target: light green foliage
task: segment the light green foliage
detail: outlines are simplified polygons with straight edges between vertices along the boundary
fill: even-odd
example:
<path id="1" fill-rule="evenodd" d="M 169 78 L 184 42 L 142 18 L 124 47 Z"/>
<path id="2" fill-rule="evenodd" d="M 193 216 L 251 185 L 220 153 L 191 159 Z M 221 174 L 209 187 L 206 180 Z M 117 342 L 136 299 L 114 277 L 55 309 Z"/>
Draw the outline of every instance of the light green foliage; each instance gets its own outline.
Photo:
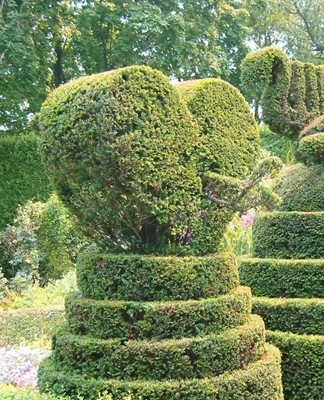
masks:
<path id="1" fill-rule="evenodd" d="M 307 164 L 324 164 L 324 131 L 319 133 L 308 136 L 303 137 L 299 143 L 298 154 L 298 158 L 303 161 Z"/>
<path id="2" fill-rule="evenodd" d="M 43 285 L 52 279 L 57 279 L 74 266 L 75 257 L 78 250 L 82 243 L 82 239 L 76 229 L 74 220 L 68 213 L 55 194 L 50 197 L 47 203 L 35 202 L 29 201 L 23 206 L 18 208 L 17 216 L 13 224 L 8 226 L 1 234 L 2 257 L 1 260 L 2 269 L 5 275 L 10 281 L 10 287 L 17 285 L 18 280 L 26 278 L 27 282 L 39 281 Z"/>
<path id="3" fill-rule="evenodd" d="M 296 147 L 296 143 L 287 138 L 271 131 L 267 125 L 263 125 L 259 128 L 260 132 L 261 144 L 261 148 L 267 151 L 271 155 L 279 157 L 285 165 L 290 165 L 295 163 L 295 155 Z"/>
<path id="4" fill-rule="evenodd" d="M 25 204 L 28 200 L 33 199 L 37 201 L 46 201 L 50 195 L 52 189 L 43 167 L 38 149 L 38 140 L 34 134 L 27 134 L 13 137 L 5 136 L 0 137 L 0 207 L 1 211 L 0 220 L 0 230 L 4 229 L 7 224 L 11 224 L 15 217 L 18 205 Z"/>
<path id="5" fill-rule="evenodd" d="M 286 55 L 280 49 L 269 47 L 251 53 L 242 61 L 242 84 L 253 99 L 261 104 L 263 111 L 262 117 L 264 122 L 269 125 L 270 129 L 279 134 L 295 139 L 297 138 L 298 134 L 309 121 L 320 114 L 320 101 L 322 94 L 318 92 L 322 87 L 318 82 L 318 77 L 317 70 L 314 64 L 309 63 L 291 62 Z"/>
<path id="6" fill-rule="evenodd" d="M 146 67 L 131 67 L 80 79 L 61 87 L 50 96 L 42 107 L 40 117 L 42 132 L 42 150 L 47 168 L 53 179 L 60 196 L 79 218 L 81 227 L 90 235 L 113 251 L 154 252 L 181 241 L 181 237 L 192 225 L 199 207 L 201 184 L 196 171 L 194 150 L 199 142 L 197 128 L 188 111 L 182 104 L 175 90 L 161 73 Z"/>

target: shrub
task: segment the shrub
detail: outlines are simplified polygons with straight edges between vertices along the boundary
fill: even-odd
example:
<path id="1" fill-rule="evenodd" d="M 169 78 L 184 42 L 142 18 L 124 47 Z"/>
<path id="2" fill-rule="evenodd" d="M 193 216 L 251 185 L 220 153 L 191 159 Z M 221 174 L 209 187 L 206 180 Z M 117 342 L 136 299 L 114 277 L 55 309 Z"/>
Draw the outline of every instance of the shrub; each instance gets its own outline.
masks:
<path id="1" fill-rule="evenodd" d="M 76 228 L 76 224 L 56 195 L 52 195 L 46 203 L 28 201 L 24 206 L 18 208 L 18 213 L 13 225 L 7 227 L 0 237 L 0 243 L 2 247 L 2 258 L 1 263 L 5 277 L 12 280 L 9 282 L 11 289 L 18 285 L 16 282 L 19 277 L 26 277 L 26 283 L 39 280 L 42 285 L 46 284 L 50 280 L 62 278 L 63 273 L 71 269 L 74 265 L 76 254 L 82 243 L 82 238 Z"/>
<path id="2" fill-rule="evenodd" d="M 261 316 L 266 324 L 266 328 L 270 330 L 277 330 L 299 334 L 313 334 L 324 335 L 324 299 L 271 299 L 259 297 L 254 297 L 253 302 L 253 312 Z"/>
<path id="3" fill-rule="evenodd" d="M 300 259 L 317 258 L 324 258 L 324 212 L 274 212 L 270 213 L 262 213 L 257 216 L 253 226 L 253 252 L 254 256 L 262 258 L 285 258 L 289 259 L 294 258 Z"/>
<path id="4" fill-rule="evenodd" d="M 267 345 L 267 353 L 261 360 L 250 364 L 246 368 L 211 378 L 177 381 L 173 380 L 169 381 L 128 381 L 118 380 L 88 379 L 84 376 L 55 371 L 52 364 L 51 360 L 47 360 L 40 365 L 39 378 L 39 386 L 45 390 L 48 382 L 57 394 L 69 394 L 76 398 L 78 392 L 89 400 L 96 400 L 96 393 L 106 391 L 112 394 L 113 399 L 120 400 L 126 395 L 130 393 L 136 397 L 140 397 L 144 399 L 159 400 L 165 399 L 172 400 L 182 400 L 186 399 L 197 400 L 203 399 L 208 400 L 267 400 L 282 399 L 282 392 L 279 369 L 280 357 L 279 351 Z"/>
<path id="5" fill-rule="evenodd" d="M 199 208 L 201 185 L 196 169 L 195 152 L 199 142 L 197 127 L 189 112 L 180 100 L 179 96 L 163 74 L 147 67 L 135 66 L 78 79 L 60 87 L 50 95 L 41 108 L 40 119 L 43 159 L 61 198 L 78 217 L 84 230 L 91 236 L 113 251 L 150 252 L 160 251 L 166 246 L 179 243 L 191 225 Z"/>
<path id="6" fill-rule="evenodd" d="M 301 260 L 242 258 L 240 260 L 240 266 L 239 270 L 241 283 L 251 287 L 254 296 L 265 296 L 270 297 L 307 298 L 311 297 L 324 298 L 324 293 L 323 289 L 324 285 L 324 262 L 322 259 L 318 260 Z"/>
<path id="7" fill-rule="evenodd" d="M 77 265 L 77 283 L 84 296 L 98 300 L 106 299 L 140 301 L 178 300 L 197 299 L 204 297 L 211 297 L 227 293 L 238 285 L 238 274 L 236 257 L 230 253 L 201 257 L 161 257 L 134 255 L 114 255 L 107 253 L 88 252 L 80 255 Z"/>
<path id="8" fill-rule="evenodd" d="M 319 133 L 308 136 L 303 137 L 299 143 L 298 154 L 298 158 L 307 164 L 324 164 L 324 131 Z"/>
<path id="9" fill-rule="evenodd" d="M 11 136 L 2 136 L 0 139 L 0 170 L 1 174 L 0 187 L 0 207 L 1 211 L 0 224 L 0 230 L 3 230 L 7 225 L 13 222 L 18 206 L 24 204 L 29 200 L 40 201 L 46 201 L 50 195 L 52 189 L 45 173 L 44 169 L 38 149 L 38 140 L 34 134 Z"/>
<path id="10" fill-rule="evenodd" d="M 279 348 L 282 354 L 282 359 L 283 381 L 285 399 L 290 400 L 317 400 L 321 399 L 323 395 L 324 379 L 323 370 L 324 348 L 324 340 L 323 336 L 299 335 L 287 333 L 267 331 L 267 339 Z"/>
<path id="11" fill-rule="evenodd" d="M 119 338 L 123 340 L 130 339 L 148 339 L 152 338 L 159 339 L 190 337 L 216 333 L 247 323 L 252 307 L 252 296 L 249 288 L 240 287 L 225 295 L 199 300 L 151 302 L 115 301 L 98 301 L 84 298 L 77 293 L 66 297 L 66 317 L 71 333 L 91 336 L 104 339 Z M 109 319 L 110 323 L 106 324 Z"/>
<path id="12" fill-rule="evenodd" d="M 296 143 L 287 138 L 271 131 L 267 125 L 262 125 L 259 130 L 260 130 L 261 146 L 264 150 L 268 151 L 271 154 L 280 158 L 285 165 L 290 165 L 295 163 L 295 157 L 296 147 Z"/>
<path id="13" fill-rule="evenodd" d="M 305 212 L 318 211 L 322 211 L 324 207 L 324 171 L 321 165 L 308 167 L 302 164 L 297 164 L 284 169 L 275 182 L 274 189 L 283 200 L 278 208 L 281 211 L 296 211 L 296 210 Z"/>

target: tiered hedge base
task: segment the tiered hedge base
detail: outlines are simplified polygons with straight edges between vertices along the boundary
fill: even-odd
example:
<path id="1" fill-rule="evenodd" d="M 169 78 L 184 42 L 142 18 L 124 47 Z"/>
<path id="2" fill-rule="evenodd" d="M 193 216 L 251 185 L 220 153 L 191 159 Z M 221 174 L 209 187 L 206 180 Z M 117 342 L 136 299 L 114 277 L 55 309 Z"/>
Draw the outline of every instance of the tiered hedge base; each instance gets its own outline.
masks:
<path id="1" fill-rule="evenodd" d="M 39 370 L 39 388 L 44 391 L 49 389 L 58 395 L 64 394 L 76 399 L 80 396 L 90 400 L 96 400 L 100 393 L 106 392 L 113 395 L 113 400 L 123 400 L 129 394 L 133 394 L 132 400 L 169 400 L 178 399 L 205 400 L 209 399 L 248 400 L 282 400 L 282 393 L 279 352 L 274 348 L 265 344 L 265 328 L 261 317 L 251 314 L 252 298 L 250 288 L 238 286 L 238 273 L 236 260 L 232 255 L 226 254 L 210 257 L 175 257 L 121 256 L 89 253 L 79 258 L 78 269 L 78 284 L 82 292 L 71 294 L 66 301 L 67 324 L 58 329 L 53 338 L 53 352 L 51 357 L 42 364 Z"/>

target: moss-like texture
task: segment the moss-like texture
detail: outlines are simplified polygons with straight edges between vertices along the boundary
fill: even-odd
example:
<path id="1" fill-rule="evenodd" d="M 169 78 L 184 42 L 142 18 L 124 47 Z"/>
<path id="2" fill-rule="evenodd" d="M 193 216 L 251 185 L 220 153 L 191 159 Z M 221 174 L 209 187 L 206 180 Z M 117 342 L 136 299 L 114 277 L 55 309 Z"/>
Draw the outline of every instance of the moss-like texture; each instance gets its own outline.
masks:
<path id="1" fill-rule="evenodd" d="M 324 258 L 324 212 L 301 212 L 293 211 L 291 212 L 279 212 L 263 213 L 257 216 L 253 228 L 253 252 L 254 256 L 261 258 L 305 259 L 312 258 Z"/>
<path id="2" fill-rule="evenodd" d="M 274 331 L 267 331 L 267 339 L 279 348 L 282 354 L 283 378 L 285 400 L 318 400 L 323 398 L 324 378 L 323 372 L 324 348 L 324 337 L 312 335 L 300 335 L 289 333 Z"/>
<path id="3" fill-rule="evenodd" d="M 248 258 L 242 257 L 240 261 L 240 280 L 242 284 L 251 287 L 254 296 L 261 296 L 285 298 L 324 298 L 324 259 L 270 259 Z"/>
<path id="4" fill-rule="evenodd" d="M 16 215 L 18 205 L 23 205 L 29 200 L 46 201 L 50 195 L 52 190 L 49 180 L 45 173 L 38 147 L 38 142 L 37 137 L 33 134 L 27 134 L 18 136 L 4 136 L 0 138 L 0 207 L 1 211 L 0 218 L 0 230 L 4 229 L 6 225 L 12 223 Z"/>

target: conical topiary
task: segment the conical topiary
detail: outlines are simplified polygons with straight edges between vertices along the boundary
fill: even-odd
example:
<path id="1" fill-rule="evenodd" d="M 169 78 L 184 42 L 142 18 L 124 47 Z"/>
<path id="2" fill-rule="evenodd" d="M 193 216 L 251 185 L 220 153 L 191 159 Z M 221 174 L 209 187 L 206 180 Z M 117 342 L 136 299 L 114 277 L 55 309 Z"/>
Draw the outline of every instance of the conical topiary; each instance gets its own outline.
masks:
<path id="1" fill-rule="evenodd" d="M 42 147 L 45 164 L 62 198 L 78 217 L 84 229 L 101 247 L 100 251 L 85 252 L 79 256 L 77 268 L 79 292 L 69 296 L 66 301 L 67 324 L 53 336 L 53 355 L 41 365 L 39 372 L 39 388 L 75 398 L 97 399 L 100 393 L 110 393 L 115 400 L 121 400 L 130 394 L 134 400 L 190 399 L 195 400 L 282 400 L 279 350 L 265 344 L 264 324 L 259 317 L 251 315 L 251 294 L 248 288 L 239 286 L 236 258 L 230 254 L 215 254 L 226 224 L 233 214 L 212 201 L 206 190 L 204 173 L 208 172 L 207 150 L 197 121 L 190 113 L 175 89 L 162 74 L 147 67 L 130 67 L 80 79 L 58 88 L 43 105 L 39 122 L 42 135 Z M 247 105 L 237 91 L 228 85 L 222 88 L 222 92 L 236 108 L 227 112 L 241 115 L 242 144 L 252 140 L 252 160 L 242 157 L 240 174 L 249 172 L 257 156 L 258 142 L 256 127 Z M 227 166 L 225 171 L 220 161 L 215 173 L 237 176 L 225 158 Z M 207 91 L 219 90 L 219 82 L 209 81 Z M 204 245 L 203 221 L 208 221 L 208 236 Z M 231 147 L 231 136 L 227 135 L 225 146 Z M 211 120 L 216 118 L 210 109 Z M 231 117 L 226 116 L 227 126 Z"/>

